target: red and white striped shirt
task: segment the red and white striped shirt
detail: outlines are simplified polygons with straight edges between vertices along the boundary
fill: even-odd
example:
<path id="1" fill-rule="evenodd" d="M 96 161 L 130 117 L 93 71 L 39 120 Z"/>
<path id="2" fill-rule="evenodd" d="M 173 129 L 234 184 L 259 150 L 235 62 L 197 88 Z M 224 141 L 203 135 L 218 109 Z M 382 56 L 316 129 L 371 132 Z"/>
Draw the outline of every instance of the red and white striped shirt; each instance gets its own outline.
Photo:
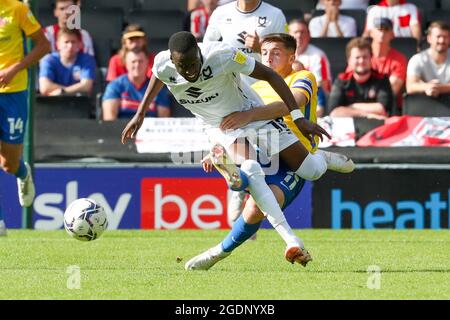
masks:
<path id="1" fill-rule="evenodd" d="M 311 44 L 309 44 L 306 50 L 301 54 L 296 57 L 297 61 L 301 62 L 306 69 L 314 74 L 318 83 L 325 81 L 329 81 L 329 83 L 332 83 L 332 79 L 330 65 L 329 61 L 324 51 L 317 47 Z M 329 89 L 328 87 L 324 89 Z"/>
<path id="2" fill-rule="evenodd" d="M 51 49 L 53 53 L 54 52 L 58 51 L 57 48 L 57 36 L 60 29 L 60 28 L 58 24 L 53 24 L 55 25 L 51 25 L 44 28 L 44 32 L 51 45 Z M 92 39 L 90 35 L 86 30 L 82 29 L 79 31 L 81 32 L 82 48 L 82 52 L 93 56 L 95 55 L 94 50 L 93 43 Z"/>

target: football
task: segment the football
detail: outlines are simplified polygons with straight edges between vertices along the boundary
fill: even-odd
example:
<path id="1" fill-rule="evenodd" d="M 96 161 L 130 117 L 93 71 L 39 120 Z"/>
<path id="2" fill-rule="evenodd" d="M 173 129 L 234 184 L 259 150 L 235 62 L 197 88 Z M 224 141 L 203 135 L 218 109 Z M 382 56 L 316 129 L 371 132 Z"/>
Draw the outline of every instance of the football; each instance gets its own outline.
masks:
<path id="1" fill-rule="evenodd" d="M 96 203 L 94 200 L 86 198 L 81 198 L 72 202 L 67 208 L 64 214 L 64 225 L 65 229 L 70 236 L 81 241 L 91 241 L 99 238 L 107 227 L 108 226 L 107 215 L 103 207 Z"/>

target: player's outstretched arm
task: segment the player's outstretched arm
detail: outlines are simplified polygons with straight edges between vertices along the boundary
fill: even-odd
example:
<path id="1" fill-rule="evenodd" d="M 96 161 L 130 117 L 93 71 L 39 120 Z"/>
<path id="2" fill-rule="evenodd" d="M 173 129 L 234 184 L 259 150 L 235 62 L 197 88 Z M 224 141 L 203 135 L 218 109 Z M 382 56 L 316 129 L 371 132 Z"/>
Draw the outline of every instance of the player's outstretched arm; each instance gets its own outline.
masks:
<path id="1" fill-rule="evenodd" d="M 123 145 L 127 139 L 131 139 L 135 137 L 143 122 L 147 108 L 160 91 L 164 84 L 164 83 L 157 78 L 153 74 L 146 91 L 144 97 L 139 106 L 138 109 L 133 117 L 128 123 L 122 132 L 121 139 Z"/>
<path id="2" fill-rule="evenodd" d="M 313 144 L 313 135 L 319 136 L 322 141 L 324 135 L 331 139 L 331 136 L 323 128 L 318 125 L 313 123 L 306 119 L 299 109 L 295 98 L 283 78 L 271 69 L 258 62 L 256 62 L 254 70 L 250 75 L 251 77 L 269 82 L 272 87 L 284 102 L 289 110 L 295 123 L 304 136 L 310 140 Z"/>

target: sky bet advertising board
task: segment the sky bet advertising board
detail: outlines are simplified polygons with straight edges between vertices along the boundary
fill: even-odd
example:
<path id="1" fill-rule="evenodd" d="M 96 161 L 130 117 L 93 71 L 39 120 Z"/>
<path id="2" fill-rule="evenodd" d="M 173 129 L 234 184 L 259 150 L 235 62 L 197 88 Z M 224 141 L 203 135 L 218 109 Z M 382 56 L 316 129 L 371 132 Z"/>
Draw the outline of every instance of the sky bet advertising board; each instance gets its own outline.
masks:
<path id="1" fill-rule="evenodd" d="M 109 229 L 224 229 L 229 228 L 226 215 L 228 191 L 224 179 L 218 174 L 205 174 L 201 168 L 72 168 L 42 167 L 38 166 L 35 170 L 36 197 L 33 206 L 33 227 L 39 230 L 55 230 L 63 227 L 63 214 L 67 205 L 78 198 L 87 197 L 95 200 L 104 207 L 108 215 Z M 0 172 L 0 204 L 5 212 L 5 221 L 8 228 L 20 228 L 22 212 L 18 202 L 16 181 L 15 177 Z M 306 183 L 301 193 L 286 211 L 286 215 L 294 228 L 311 228 L 311 183 Z M 266 221 L 262 227 L 271 227 Z"/>

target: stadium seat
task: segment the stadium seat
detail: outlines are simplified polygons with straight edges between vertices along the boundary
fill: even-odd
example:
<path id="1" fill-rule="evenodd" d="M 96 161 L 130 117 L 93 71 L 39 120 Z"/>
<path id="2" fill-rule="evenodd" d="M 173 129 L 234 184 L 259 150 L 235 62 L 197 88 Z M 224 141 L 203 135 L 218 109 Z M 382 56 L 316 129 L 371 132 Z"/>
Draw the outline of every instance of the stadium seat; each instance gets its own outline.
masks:
<path id="1" fill-rule="evenodd" d="M 38 9 L 37 18 L 42 27 L 44 28 L 50 25 L 57 23 L 57 19 L 54 16 L 53 11 L 54 10 L 47 7 L 43 7 Z"/>
<path id="2" fill-rule="evenodd" d="M 186 1 L 174 0 L 136 0 L 136 5 L 134 6 L 138 9 L 146 10 L 175 11 L 179 11 L 186 12 L 187 8 L 187 4 Z"/>
<path id="3" fill-rule="evenodd" d="M 105 38 L 98 38 L 94 40 L 94 49 L 97 66 L 101 68 L 107 68 L 109 64 L 109 60 L 111 56 L 115 53 L 115 49 L 119 49 L 117 47 L 113 48 L 111 39 Z"/>
<path id="4" fill-rule="evenodd" d="M 84 9 L 81 11 L 82 15 L 81 20 L 81 27 L 89 32 L 93 39 L 94 45 L 98 40 L 99 44 L 109 40 L 112 48 L 116 49 L 120 47 L 121 35 L 124 25 L 124 16 L 122 8 L 102 8 L 100 9 Z"/>
<path id="5" fill-rule="evenodd" d="M 284 11 L 287 10 L 299 10 L 305 13 L 311 13 L 315 8 L 317 4 L 318 0 L 300 0 L 302 1 L 296 0 L 266 0 L 264 1 L 274 6 L 279 8 Z"/>
<path id="6" fill-rule="evenodd" d="M 35 119 L 88 119 L 92 117 L 93 109 L 94 109 L 90 99 L 88 96 L 61 96 L 51 97 L 36 95 L 36 102 L 34 108 L 34 115 Z"/>
<path id="7" fill-rule="evenodd" d="M 304 13 L 299 9 L 290 9 L 288 10 L 283 10 L 283 12 L 285 16 L 288 23 L 292 20 L 295 19 L 303 19 L 304 17 Z"/>
<path id="8" fill-rule="evenodd" d="M 348 9 L 346 10 L 340 10 L 340 13 L 343 15 L 349 16 L 354 18 L 356 22 L 357 26 L 357 35 L 362 35 L 363 32 L 365 27 L 366 14 L 366 10 L 352 10 Z M 315 10 L 313 14 L 313 17 L 321 16 L 326 12 L 323 10 Z"/>
<path id="9" fill-rule="evenodd" d="M 404 95 L 403 110 L 403 115 L 410 115 L 428 117 L 450 117 L 450 98 L 449 96 L 439 99 L 434 98 L 427 96 L 423 94 L 408 94 Z"/>
<path id="10" fill-rule="evenodd" d="M 450 10 L 450 0 L 440 0 L 440 8 L 444 9 L 445 10 Z"/>
<path id="11" fill-rule="evenodd" d="M 152 52 L 157 53 L 161 51 L 169 49 L 168 48 L 168 44 L 169 38 L 149 38 L 148 42 L 149 46 L 149 50 Z"/>
<path id="12" fill-rule="evenodd" d="M 333 79 L 335 79 L 339 73 L 344 72 L 347 66 L 346 49 L 346 45 L 352 38 L 311 38 L 311 44 L 315 45 L 324 51 L 327 55 L 330 62 L 330 66 Z"/>
<path id="13" fill-rule="evenodd" d="M 42 8 L 49 9 L 53 11 L 54 4 L 54 0 L 39 0 L 38 2 L 37 0 L 37 5 L 36 7 L 39 11 Z"/>
<path id="14" fill-rule="evenodd" d="M 394 38 L 392 42 L 391 41 L 391 46 L 402 53 L 406 56 L 408 60 L 414 55 L 417 53 L 417 42 L 415 38 Z"/>
<path id="15" fill-rule="evenodd" d="M 436 21 L 440 20 L 444 21 L 448 24 L 450 24 L 450 10 L 435 10 L 430 12 L 430 18 L 428 22 L 431 23 L 432 21 Z"/>
<path id="16" fill-rule="evenodd" d="M 165 39 L 169 38 L 172 34 L 182 30 L 182 26 L 184 15 L 184 13 L 180 11 L 162 11 L 136 10 L 131 12 L 129 16 L 129 23 L 136 23 L 142 26 L 148 35 L 150 39 Z"/>
<path id="17" fill-rule="evenodd" d="M 134 4 L 133 1 L 115 0 L 90 0 L 88 1 L 83 1 L 82 4 L 82 8 L 83 10 L 87 8 L 89 9 L 106 8 L 120 8 L 125 12 L 123 13 L 127 13 L 130 11 L 134 8 Z"/>

